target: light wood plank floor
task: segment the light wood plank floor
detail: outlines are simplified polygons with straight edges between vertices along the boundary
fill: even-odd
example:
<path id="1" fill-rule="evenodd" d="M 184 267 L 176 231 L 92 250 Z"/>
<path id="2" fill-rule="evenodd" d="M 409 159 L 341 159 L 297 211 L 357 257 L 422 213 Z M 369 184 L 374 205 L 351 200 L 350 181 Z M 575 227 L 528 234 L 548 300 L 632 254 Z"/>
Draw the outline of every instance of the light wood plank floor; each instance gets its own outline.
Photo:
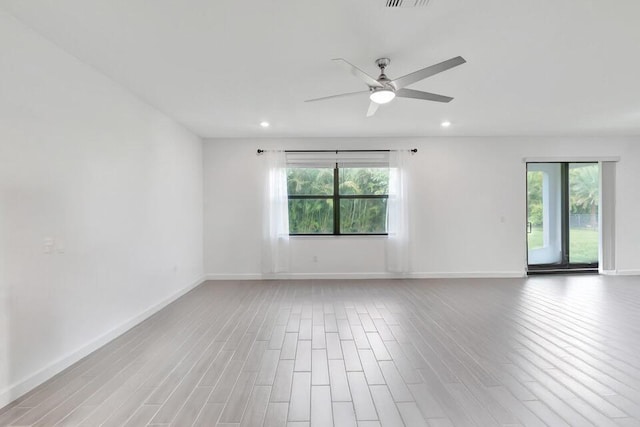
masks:
<path id="1" fill-rule="evenodd" d="M 333 426 L 367 427 L 434 426 L 640 426 L 640 277 L 549 276 L 526 279 L 446 280 L 208 282 L 12 404 L 0 410 L 0 425 L 87 426 Z"/>

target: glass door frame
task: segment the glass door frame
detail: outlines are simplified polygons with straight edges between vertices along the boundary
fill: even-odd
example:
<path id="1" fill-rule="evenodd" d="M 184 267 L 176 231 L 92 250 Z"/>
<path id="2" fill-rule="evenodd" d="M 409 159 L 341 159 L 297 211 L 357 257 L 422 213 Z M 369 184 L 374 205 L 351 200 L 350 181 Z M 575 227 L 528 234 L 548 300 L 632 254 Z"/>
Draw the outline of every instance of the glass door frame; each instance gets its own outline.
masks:
<path id="1" fill-rule="evenodd" d="M 526 181 L 526 211 L 527 215 L 525 231 L 527 240 L 527 270 L 528 274 L 532 273 L 583 272 L 598 272 L 599 266 L 599 261 L 592 263 L 574 263 L 570 262 L 570 193 L 569 170 L 571 164 L 596 164 L 600 167 L 599 162 L 589 161 L 556 162 L 550 161 L 542 161 L 534 162 L 526 162 L 525 174 L 529 174 L 529 164 L 560 164 L 560 191 L 561 255 L 561 261 L 557 263 L 537 264 L 529 264 L 529 195 L 528 178 Z M 598 186 L 602 187 L 600 181 Z"/>

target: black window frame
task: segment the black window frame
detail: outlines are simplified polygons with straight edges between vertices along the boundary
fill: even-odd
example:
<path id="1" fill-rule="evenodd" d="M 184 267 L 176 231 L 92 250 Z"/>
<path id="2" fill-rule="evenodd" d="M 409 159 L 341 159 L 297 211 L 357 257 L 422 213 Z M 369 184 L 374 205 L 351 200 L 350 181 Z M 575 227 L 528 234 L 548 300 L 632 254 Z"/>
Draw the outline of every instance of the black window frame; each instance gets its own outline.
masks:
<path id="1" fill-rule="evenodd" d="M 389 199 L 387 188 L 387 194 L 381 195 L 341 195 L 339 190 L 340 176 L 340 168 L 337 162 L 333 170 L 333 195 L 288 195 L 288 202 L 291 200 L 333 200 L 333 233 L 293 233 L 289 232 L 289 236 L 388 236 L 388 233 L 342 233 L 340 230 L 340 201 L 351 199 Z"/>

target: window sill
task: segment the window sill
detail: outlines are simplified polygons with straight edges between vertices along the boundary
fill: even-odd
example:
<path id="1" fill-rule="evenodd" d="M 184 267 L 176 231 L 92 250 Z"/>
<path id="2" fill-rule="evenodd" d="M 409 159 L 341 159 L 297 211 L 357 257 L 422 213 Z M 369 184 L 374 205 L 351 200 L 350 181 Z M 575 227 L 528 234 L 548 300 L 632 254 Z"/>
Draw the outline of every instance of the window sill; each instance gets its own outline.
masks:
<path id="1" fill-rule="evenodd" d="M 387 239 L 389 235 L 385 234 L 353 234 L 331 235 L 324 235 L 321 234 L 317 235 L 290 235 L 289 237 L 292 239 L 309 239 L 316 240 L 314 239 L 345 238 L 357 238 L 372 239 L 376 238 L 381 239 Z"/>

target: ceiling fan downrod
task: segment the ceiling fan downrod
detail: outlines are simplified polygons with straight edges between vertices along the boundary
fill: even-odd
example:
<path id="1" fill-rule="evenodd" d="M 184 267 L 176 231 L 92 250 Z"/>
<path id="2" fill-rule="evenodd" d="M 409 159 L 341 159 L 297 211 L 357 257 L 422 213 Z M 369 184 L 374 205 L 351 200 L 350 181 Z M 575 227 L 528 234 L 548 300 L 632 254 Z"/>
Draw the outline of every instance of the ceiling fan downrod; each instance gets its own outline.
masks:
<path id="1" fill-rule="evenodd" d="M 380 58 L 375 61 L 376 65 L 380 68 L 381 74 L 379 77 L 379 80 L 382 79 L 388 80 L 385 74 L 385 70 L 386 68 L 390 63 L 390 59 L 388 58 Z"/>

